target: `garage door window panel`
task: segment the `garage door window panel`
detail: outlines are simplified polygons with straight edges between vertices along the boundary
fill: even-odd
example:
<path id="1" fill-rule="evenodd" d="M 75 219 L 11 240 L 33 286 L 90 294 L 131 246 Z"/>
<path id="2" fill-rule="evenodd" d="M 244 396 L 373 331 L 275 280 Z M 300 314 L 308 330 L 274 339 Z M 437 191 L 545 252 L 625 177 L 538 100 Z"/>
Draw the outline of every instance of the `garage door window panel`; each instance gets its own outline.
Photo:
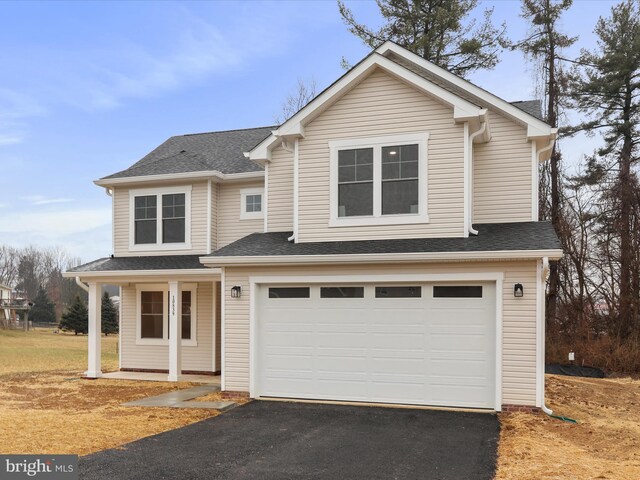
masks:
<path id="1" fill-rule="evenodd" d="M 433 294 L 434 298 L 483 298 L 483 286 L 433 286 Z"/>
<path id="2" fill-rule="evenodd" d="M 421 298 L 422 294 L 422 287 L 418 286 L 376 286 L 375 289 L 375 294 L 376 298 Z"/>
<path id="3" fill-rule="evenodd" d="M 269 299 L 303 298 L 310 298 L 310 288 L 306 287 L 270 287 L 269 290 Z"/>
<path id="4" fill-rule="evenodd" d="M 364 298 L 364 287 L 350 287 L 320 287 L 320 298 Z"/>

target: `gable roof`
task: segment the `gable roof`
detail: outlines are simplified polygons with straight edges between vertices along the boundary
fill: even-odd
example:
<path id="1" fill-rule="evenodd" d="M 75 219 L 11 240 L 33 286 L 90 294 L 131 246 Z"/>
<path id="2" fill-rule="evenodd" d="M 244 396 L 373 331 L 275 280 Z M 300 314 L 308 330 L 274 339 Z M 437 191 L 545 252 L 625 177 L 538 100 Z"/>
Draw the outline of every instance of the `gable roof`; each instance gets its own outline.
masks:
<path id="1" fill-rule="evenodd" d="M 490 108 L 508 116 L 513 120 L 527 127 L 527 134 L 530 139 L 547 140 L 555 138 L 556 131 L 543 121 L 536 101 L 516 102 L 512 104 L 481 88 L 445 70 L 392 42 L 388 41 L 377 48 L 285 122 L 253 149 L 247 152 L 247 157 L 260 163 L 270 160 L 270 150 L 283 141 L 293 138 L 304 137 L 304 126 L 338 100 L 377 67 L 400 78 L 452 107 L 454 111 L 454 119 L 458 122 L 469 122 L 478 124 L 486 120 L 486 109 Z"/>
<path id="2" fill-rule="evenodd" d="M 109 184 L 108 180 L 143 176 L 199 172 L 217 172 L 223 175 L 229 175 L 252 172 L 261 172 L 263 168 L 244 157 L 243 152 L 252 148 L 272 133 L 273 126 L 246 129 L 183 135 L 171 137 L 132 166 L 124 170 L 102 178 L 95 183 L 102 184 Z"/>

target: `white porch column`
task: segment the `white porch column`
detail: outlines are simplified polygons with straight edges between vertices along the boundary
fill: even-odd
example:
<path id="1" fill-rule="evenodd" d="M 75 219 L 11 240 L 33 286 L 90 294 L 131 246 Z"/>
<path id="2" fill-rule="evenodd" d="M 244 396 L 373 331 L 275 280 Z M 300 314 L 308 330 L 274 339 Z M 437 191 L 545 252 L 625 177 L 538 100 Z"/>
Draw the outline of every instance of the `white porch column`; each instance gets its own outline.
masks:
<path id="1" fill-rule="evenodd" d="M 98 378 L 102 376 L 101 367 L 101 284 L 90 281 L 88 293 L 88 369 L 85 373 L 86 377 L 91 378 Z"/>
<path id="2" fill-rule="evenodd" d="M 178 381 L 182 371 L 181 364 L 181 340 L 182 322 L 181 282 L 175 281 L 169 281 L 169 370 L 168 381 Z"/>

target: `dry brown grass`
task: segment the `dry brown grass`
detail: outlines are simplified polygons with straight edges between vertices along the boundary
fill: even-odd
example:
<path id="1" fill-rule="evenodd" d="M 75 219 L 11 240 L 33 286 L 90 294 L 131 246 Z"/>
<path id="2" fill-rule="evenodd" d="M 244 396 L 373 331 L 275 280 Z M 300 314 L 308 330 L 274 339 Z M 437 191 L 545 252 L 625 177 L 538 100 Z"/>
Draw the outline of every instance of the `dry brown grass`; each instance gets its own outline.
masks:
<path id="1" fill-rule="evenodd" d="M 215 392 L 199 397 L 195 398 L 189 401 L 211 402 L 230 401 L 237 403 L 238 405 L 242 405 L 250 401 L 248 397 L 244 396 L 231 396 L 227 395 L 223 396 L 221 392 Z"/>
<path id="2" fill-rule="evenodd" d="M 121 403 L 192 386 L 187 383 L 141 382 L 102 379 L 96 380 L 79 379 L 79 375 L 86 367 L 86 338 L 69 335 L 53 335 L 50 330 L 25 333 L 0 331 L 0 454 L 19 453 L 24 454 L 65 453 L 82 455 L 108 448 L 113 448 L 137 439 L 189 424 L 219 414 L 213 410 L 136 407 L 121 407 Z M 103 338 L 103 366 L 112 370 L 117 368 L 116 337 Z"/>
<path id="3" fill-rule="evenodd" d="M 628 378 L 620 379 L 592 379 L 549 375 L 546 380 L 548 405 L 557 414 L 576 419 L 580 424 L 571 424 L 539 414 L 535 415 L 520 413 L 501 415 L 502 429 L 499 450 L 497 480 L 510 479 L 640 479 L 640 381 Z"/>

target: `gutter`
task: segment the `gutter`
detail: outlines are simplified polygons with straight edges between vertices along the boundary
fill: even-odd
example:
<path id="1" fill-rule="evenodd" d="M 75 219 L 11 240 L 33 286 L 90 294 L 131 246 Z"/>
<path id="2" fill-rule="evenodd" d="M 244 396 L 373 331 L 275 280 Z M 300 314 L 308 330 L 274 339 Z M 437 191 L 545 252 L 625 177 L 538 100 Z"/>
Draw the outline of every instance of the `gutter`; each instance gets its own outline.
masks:
<path id="1" fill-rule="evenodd" d="M 116 185 L 123 185 L 144 182 L 150 182 L 155 181 L 159 182 L 185 180 L 217 179 L 221 181 L 227 181 L 264 178 L 264 171 L 249 172 L 226 174 L 215 170 L 209 171 L 201 171 L 169 174 L 147 175 L 127 177 L 111 178 L 105 178 L 96 180 L 92 183 L 102 187 L 108 187 Z"/>
<path id="2" fill-rule="evenodd" d="M 453 262 L 476 261 L 527 260 L 538 260 L 543 257 L 558 259 L 562 257 L 562 250 L 527 250 L 464 252 L 418 252 L 383 254 L 335 254 L 313 255 L 273 255 L 251 256 L 204 256 L 199 258 L 200 262 L 207 266 L 246 265 L 295 264 L 301 265 L 337 263 L 391 263 L 414 262 Z"/>
<path id="3" fill-rule="evenodd" d="M 89 286 L 81 281 L 79 276 L 75 276 L 75 281 L 78 286 L 88 293 L 89 291 Z"/>

